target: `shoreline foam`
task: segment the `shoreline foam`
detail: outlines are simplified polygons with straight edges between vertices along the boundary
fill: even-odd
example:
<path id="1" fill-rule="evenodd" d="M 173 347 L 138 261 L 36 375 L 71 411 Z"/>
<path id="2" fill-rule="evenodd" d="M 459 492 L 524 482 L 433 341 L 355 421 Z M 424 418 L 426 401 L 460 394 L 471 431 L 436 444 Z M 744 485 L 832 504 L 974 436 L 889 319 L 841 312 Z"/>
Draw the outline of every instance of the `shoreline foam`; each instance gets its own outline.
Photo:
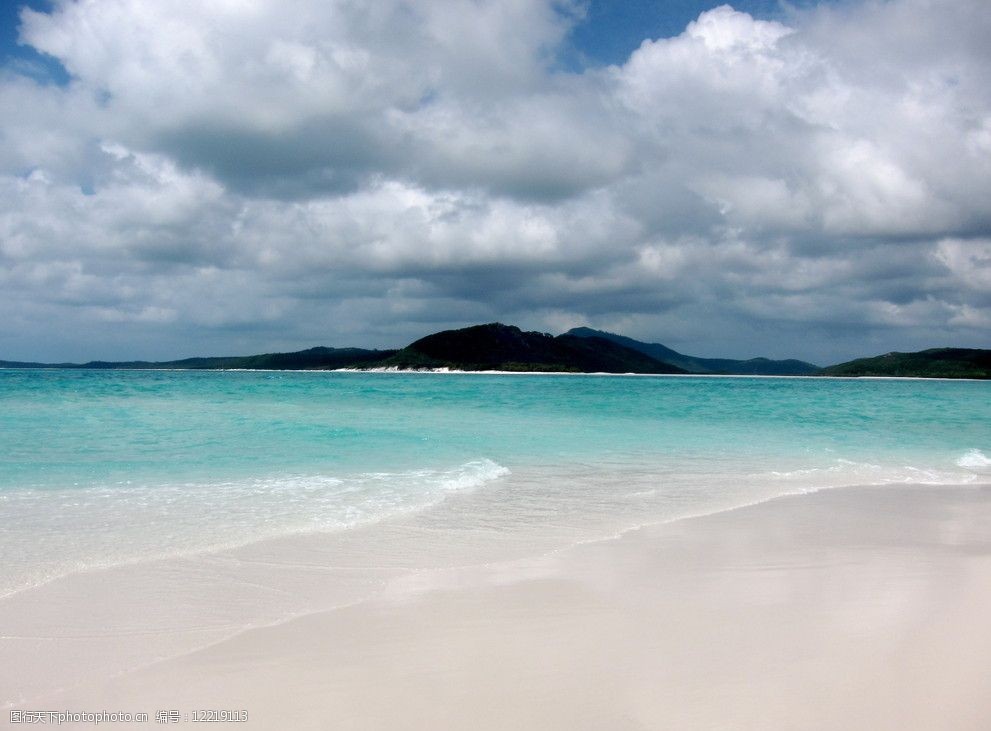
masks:
<path id="1" fill-rule="evenodd" d="M 197 369 L 189 368 L 103 368 L 99 369 L 42 367 L 0 367 L 1 371 L 74 371 L 97 372 L 146 372 L 249 373 L 380 373 L 419 374 L 545 376 L 573 376 L 659 378 L 752 379 L 799 379 L 853 381 L 915 381 L 988 382 L 988 379 L 974 378 L 903 376 L 864 376 L 804 375 L 669 373 L 631 373 L 546 371 L 461 370 L 442 368 L 417 368 L 403 369 L 396 367 L 387 367 L 360 369 L 354 368 L 320 369 L 270 369 L 224 368 Z"/>
<path id="2" fill-rule="evenodd" d="M 160 547 L 152 551 L 108 560 L 105 556 L 96 562 L 80 563 L 78 556 L 73 567 L 51 571 L 42 578 L 0 593 L 0 600 L 79 574 L 89 574 L 155 562 L 225 554 L 243 548 L 295 538 L 319 537 L 354 530 L 374 529 L 378 523 L 402 519 L 439 507 L 448 497 L 466 490 L 472 491 L 512 473 L 509 469 L 485 457 L 448 470 L 413 470 L 403 473 L 375 473 L 337 477 L 294 475 L 276 480 L 254 480 L 240 487 L 233 499 L 229 491 L 237 482 L 229 482 L 148 487 L 148 496 L 139 498 L 146 502 L 164 491 L 169 498 L 178 489 L 184 499 L 193 497 L 207 489 L 217 490 L 216 499 L 222 501 L 209 510 L 215 510 L 227 500 L 238 500 L 237 495 L 256 491 L 260 484 L 272 481 L 279 485 L 288 480 L 294 483 L 313 479 L 335 485 L 353 478 L 429 476 L 441 478 L 431 499 L 408 505 L 393 505 L 384 512 L 331 525 L 285 526 L 277 530 L 268 529 L 254 535 L 228 536 L 219 542 L 216 536 L 192 546 Z M 814 475 L 835 474 L 841 479 L 822 484 L 782 484 L 780 489 L 752 498 L 743 493 L 725 505 L 672 515 L 654 515 L 644 521 L 628 525 L 604 535 L 581 538 L 563 548 L 620 536 L 628 531 L 745 508 L 784 497 L 813 493 L 823 490 L 883 486 L 974 486 L 991 485 L 990 459 L 977 449 L 969 449 L 953 462 L 967 474 L 945 474 L 937 481 L 937 470 L 906 467 L 900 473 L 874 465 L 839 459 L 831 466 L 800 469 L 796 471 L 744 475 L 747 481 L 778 479 L 809 478 Z M 45 499 L 61 495 L 78 503 L 91 490 L 103 497 L 114 497 L 119 488 L 121 498 L 133 499 L 140 488 L 129 486 L 74 488 L 61 491 L 44 489 L 39 492 Z M 879 470 L 878 479 L 870 480 L 862 473 L 865 467 Z M 468 467 L 484 470 L 473 474 L 465 474 Z M 280 488 L 273 496 L 283 500 L 285 496 Z M 842 469 L 855 470 L 843 479 Z M 452 475 L 459 484 L 451 485 Z M 557 479 L 568 479 L 562 473 Z"/>

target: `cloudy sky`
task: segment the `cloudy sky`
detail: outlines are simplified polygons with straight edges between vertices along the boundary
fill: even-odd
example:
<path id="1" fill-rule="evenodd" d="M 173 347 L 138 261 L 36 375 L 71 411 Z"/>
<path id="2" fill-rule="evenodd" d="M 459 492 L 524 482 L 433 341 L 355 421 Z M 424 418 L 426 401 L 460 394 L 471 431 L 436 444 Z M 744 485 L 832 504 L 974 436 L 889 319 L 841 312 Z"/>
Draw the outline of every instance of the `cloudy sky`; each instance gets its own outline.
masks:
<path id="1" fill-rule="evenodd" d="M 297 349 L 314 345 L 396 346 L 438 329 L 497 320 L 555 333 L 584 323 L 654 341 L 697 355 L 799 357 L 825 364 L 861 355 L 947 345 L 991 347 L 991 9 L 987 0 L 843 0 L 784 4 L 763 0 L 720 6 L 694 0 L 620 2 L 545 0 L 59 0 L 3 3 L 0 27 L 0 359 L 163 358 Z"/>

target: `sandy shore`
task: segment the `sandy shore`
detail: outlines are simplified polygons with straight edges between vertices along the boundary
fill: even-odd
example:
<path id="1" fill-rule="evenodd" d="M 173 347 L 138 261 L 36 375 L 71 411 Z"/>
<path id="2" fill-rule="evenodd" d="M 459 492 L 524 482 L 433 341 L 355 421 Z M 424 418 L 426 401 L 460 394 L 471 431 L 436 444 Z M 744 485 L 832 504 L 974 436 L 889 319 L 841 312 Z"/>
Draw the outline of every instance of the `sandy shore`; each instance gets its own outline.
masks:
<path id="1" fill-rule="evenodd" d="M 933 729 L 988 729 L 991 717 L 991 489 L 943 486 L 835 489 L 640 530 L 536 558 L 465 568 L 391 572 L 380 567 L 374 598 L 248 630 L 200 649 L 107 678 L 101 671 L 59 682 L 68 689 L 25 695 L 24 709 L 141 711 L 151 714 L 150 727 L 158 710 L 246 709 L 249 721 L 233 727 L 256 729 Z M 52 666 L 52 636 L 45 653 L 4 637 L 7 677 L 43 677 Z M 42 624 L 100 604 L 63 586 L 63 603 Z M 118 654 L 146 641 L 140 616 L 133 632 L 105 652 Z M 298 585 L 332 587 L 341 576 L 315 573 Z M 77 654 L 64 662 L 86 666 L 85 645 L 62 643 Z M 170 726 L 200 727 L 190 719 Z"/>

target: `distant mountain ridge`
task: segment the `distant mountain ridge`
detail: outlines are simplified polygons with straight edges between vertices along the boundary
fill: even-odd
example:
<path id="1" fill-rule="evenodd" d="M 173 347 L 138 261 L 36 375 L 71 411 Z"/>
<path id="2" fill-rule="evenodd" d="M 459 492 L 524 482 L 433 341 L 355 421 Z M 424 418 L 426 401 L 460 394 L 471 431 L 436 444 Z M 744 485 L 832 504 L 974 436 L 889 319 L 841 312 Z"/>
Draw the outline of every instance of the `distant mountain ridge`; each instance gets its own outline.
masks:
<path id="1" fill-rule="evenodd" d="M 585 327 L 570 329 L 566 334 L 588 338 L 592 337 L 605 339 L 638 351 L 656 359 L 675 365 L 689 372 L 700 374 L 749 375 L 814 375 L 821 370 L 819 366 L 799 360 L 773 360 L 765 358 L 755 358 L 746 360 L 703 358 L 685 355 L 659 343 L 646 343 L 629 337 Z"/>
<path id="2" fill-rule="evenodd" d="M 629 337 L 585 327 L 575 328 L 560 336 L 524 331 L 515 326 L 491 323 L 430 334 L 401 349 L 380 350 L 357 348 L 316 347 L 296 352 L 220 357 L 198 357 L 167 361 L 92 361 L 84 364 L 0 361 L 0 369 L 61 368 L 92 370 L 121 369 L 125 370 L 160 369 L 211 370 L 234 369 L 281 370 L 393 369 L 398 370 L 444 369 L 470 371 L 540 371 L 574 373 L 707 374 L 721 375 L 929 377 L 991 379 L 991 349 L 940 348 L 910 353 L 895 352 L 871 358 L 863 358 L 823 368 L 798 360 L 700 358 L 683 354 L 659 343 L 646 343 Z"/>
<path id="3" fill-rule="evenodd" d="M 92 370 L 111 369 L 137 370 L 150 369 L 216 370 L 227 369 L 292 370 L 311 370 L 344 368 L 379 361 L 393 354 L 396 350 L 372 350 L 357 348 L 314 347 L 303 351 L 242 356 L 210 357 L 198 357 L 169 361 L 130 361 L 124 362 L 92 361 L 81 364 L 65 363 L 49 364 L 0 361 L 0 368 L 67 368 Z"/>

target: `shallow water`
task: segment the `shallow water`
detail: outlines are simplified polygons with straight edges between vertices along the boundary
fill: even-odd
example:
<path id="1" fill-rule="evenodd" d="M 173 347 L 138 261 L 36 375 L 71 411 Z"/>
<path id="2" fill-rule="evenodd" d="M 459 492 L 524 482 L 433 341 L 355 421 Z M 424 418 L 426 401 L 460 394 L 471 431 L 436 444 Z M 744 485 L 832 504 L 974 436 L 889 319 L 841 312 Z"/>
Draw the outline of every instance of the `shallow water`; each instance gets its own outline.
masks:
<path id="1" fill-rule="evenodd" d="M 421 513 L 438 534 L 479 531 L 494 535 L 550 535 L 565 543 L 597 538 L 635 525 L 718 510 L 790 493 L 854 484 L 923 483 L 991 483 L 991 383 L 960 381 L 279 372 L 0 370 L 0 596 L 80 570 L 218 549 L 286 535 L 342 531 Z"/>

